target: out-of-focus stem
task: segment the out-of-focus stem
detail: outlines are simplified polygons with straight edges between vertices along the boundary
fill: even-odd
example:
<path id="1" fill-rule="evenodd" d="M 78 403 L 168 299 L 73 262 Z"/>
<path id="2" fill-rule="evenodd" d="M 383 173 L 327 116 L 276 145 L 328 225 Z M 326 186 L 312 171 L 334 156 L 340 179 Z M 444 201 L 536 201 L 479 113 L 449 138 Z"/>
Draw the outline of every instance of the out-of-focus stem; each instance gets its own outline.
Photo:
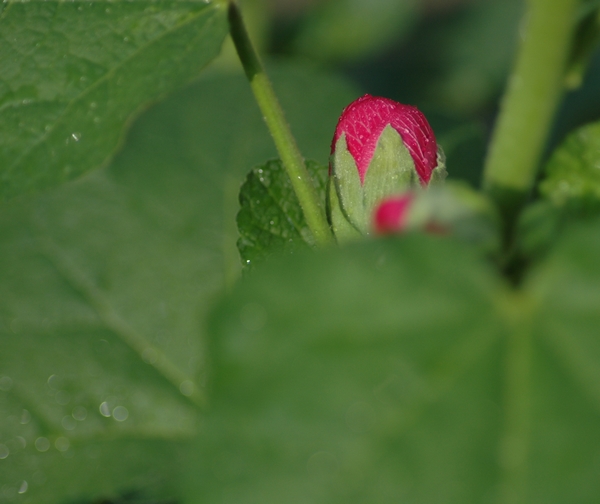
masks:
<path id="1" fill-rule="evenodd" d="M 516 215 L 529 196 L 536 178 L 537 170 L 554 114 L 562 94 L 566 61 L 570 50 L 571 40 L 575 25 L 576 9 L 579 0 L 528 0 L 523 36 L 515 67 L 509 80 L 484 170 L 483 185 L 485 190 L 496 200 L 510 228 Z"/>

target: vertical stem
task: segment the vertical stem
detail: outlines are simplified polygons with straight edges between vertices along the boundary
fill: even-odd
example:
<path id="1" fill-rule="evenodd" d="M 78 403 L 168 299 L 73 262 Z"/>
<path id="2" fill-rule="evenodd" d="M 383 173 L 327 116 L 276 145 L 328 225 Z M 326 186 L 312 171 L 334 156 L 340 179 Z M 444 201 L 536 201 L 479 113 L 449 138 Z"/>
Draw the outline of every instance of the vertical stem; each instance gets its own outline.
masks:
<path id="1" fill-rule="evenodd" d="M 533 187 L 539 162 L 564 83 L 564 73 L 574 27 L 576 10 L 579 0 L 528 0 L 525 32 L 513 72 L 504 98 L 484 170 L 483 185 L 499 205 L 510 226 L 520 208 L 525 202 Z"/>
<path id="2" fill-rule="evenodd" d="M 229 16 L 230 30 L 233 41 L 257 102 L 267 125 L 299 201 L 308 225 L 318 245 L 322 246 L 333 243 L 333 238 L 322 206 L 319 201 L 317 193 L 291 131 L 266 73 L 250 40 L 238 7 L 234 1 L 229 2 Z"/>

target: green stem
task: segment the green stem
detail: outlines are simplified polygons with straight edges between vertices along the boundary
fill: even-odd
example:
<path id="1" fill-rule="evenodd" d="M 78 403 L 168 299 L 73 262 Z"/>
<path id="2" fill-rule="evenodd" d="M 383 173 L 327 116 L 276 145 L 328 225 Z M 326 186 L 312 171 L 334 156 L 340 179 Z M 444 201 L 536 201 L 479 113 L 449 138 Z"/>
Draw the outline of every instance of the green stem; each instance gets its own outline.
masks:
<path id="1" fill-rule="evenodd" d="M 333 243 L 333 237 L 322 206 L 319 201 L 318 195 L 311 178 L 305 166 L 304 161 L 270 82 L 247 33 L 239 8 L 233 0 L 229 2 L 229 16 L 230 30 L 233 41 L 257 102 L 267 125 L 299 201 L 308 225 L 313 234 L 316 243 L 321 247 Z"/>
<path id="2" fill-rule="evenodd" d="M 575 25 L 576 8 L 580 0 L 528 0 L 528 9 L 525 20 L 526 25 L 515 67 L 505 94 L 484 171 L 483 182 L 484 189 L 496 200 L 510 227 L 520 209 L 530 195 L 552 120 L 563 90 L 565 66 L 570 49 L 572 35 Z"/>

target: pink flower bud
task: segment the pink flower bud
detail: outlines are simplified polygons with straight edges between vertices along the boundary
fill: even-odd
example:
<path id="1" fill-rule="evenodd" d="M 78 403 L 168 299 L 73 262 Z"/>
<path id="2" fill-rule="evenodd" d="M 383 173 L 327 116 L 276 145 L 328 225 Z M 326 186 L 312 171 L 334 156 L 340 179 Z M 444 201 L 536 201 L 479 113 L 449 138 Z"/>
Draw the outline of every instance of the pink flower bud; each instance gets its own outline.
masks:
<path id="1" fill-rule="evenodd" d="M 385 127 L 389 124 L 397 131 L 409 152 L 414 162 L 415 168 L 422 185 L 427 185 L 430 180 L 432 173 L 438 164 L 438 149 L 434 133 L 425 117 L 416 107 L 402 104 L 386 98 L 376 97 L 366 94 L 345 108 L 337 124 L 330 152 L 334 153 L 337 141 L 345 133 L 348 150 L 356 163 L 361 181 L 364 184 L 365 176 L 376 149 L 378 141 Z"/>
<path id="2" fill-rule="evenodd" d="M 391 197 L 381 202 L 374 212 L 374 229 L 377 234 L 390 234 L 402 231 L 406 228 L 408 211 L 414 199 L 414 194 L 407 193 L 403 195 Z"/>

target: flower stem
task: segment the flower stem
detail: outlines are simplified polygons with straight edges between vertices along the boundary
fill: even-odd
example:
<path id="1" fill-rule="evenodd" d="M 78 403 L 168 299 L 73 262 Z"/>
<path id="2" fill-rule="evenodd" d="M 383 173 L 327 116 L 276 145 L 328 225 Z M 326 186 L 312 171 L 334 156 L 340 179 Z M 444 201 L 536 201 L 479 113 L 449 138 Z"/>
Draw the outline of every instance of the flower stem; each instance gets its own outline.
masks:
<path id="1" fill-rule="evenodd" d="M 575 24 L 576 8 L 580 0 L 528 0 L 525 29 L 515 66 L 502 102 L 501 109 L 484 169 L 483 182 L 484 189 L 495 199 L 505 217 L 509 230 L 521 208 L 529 196 L 535 181 L 539 163 L 554 114 L 562 94 L 565 68 Z"/>
<path id="2" fill-rule="evenodd" d="M 304 161 L 270 82 L 249 37 L 237 4 L 232 0 L 229 4 L 228 11 L 231 35 L 241 62 L 255 97 L 299 201 L 307 223 L 318 246 L 323 246 L 334 243 L 333 237 L 322 206 L 311 178 L 305 166 Z"/>

